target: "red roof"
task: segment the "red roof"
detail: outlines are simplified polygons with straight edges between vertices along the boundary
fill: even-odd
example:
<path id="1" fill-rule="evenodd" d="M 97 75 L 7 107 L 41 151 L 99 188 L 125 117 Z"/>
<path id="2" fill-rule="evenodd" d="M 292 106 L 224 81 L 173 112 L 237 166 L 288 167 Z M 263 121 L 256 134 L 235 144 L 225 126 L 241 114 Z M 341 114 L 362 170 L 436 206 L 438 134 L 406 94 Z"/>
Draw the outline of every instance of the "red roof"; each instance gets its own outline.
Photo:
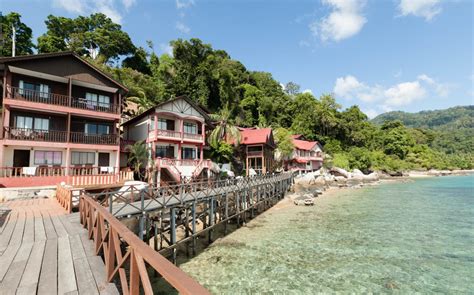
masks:
<path id="1" fill-rule="evenodd" d="M 240 128 L 241 138 L 241 144 L 245 145 L 260 144 L 266 144 L 273 145 L 272 138 L 272 129 L 270 128 L 252 129 L 248 129 Z"/>
<path id="2" fill-rule="evenodd" d="M 319 143 L 316 141 L 307 141 L 303 140 L 293 139 L 293 143 L 296 148 L 302 150 L 312 150 L 315 145 Z"/>

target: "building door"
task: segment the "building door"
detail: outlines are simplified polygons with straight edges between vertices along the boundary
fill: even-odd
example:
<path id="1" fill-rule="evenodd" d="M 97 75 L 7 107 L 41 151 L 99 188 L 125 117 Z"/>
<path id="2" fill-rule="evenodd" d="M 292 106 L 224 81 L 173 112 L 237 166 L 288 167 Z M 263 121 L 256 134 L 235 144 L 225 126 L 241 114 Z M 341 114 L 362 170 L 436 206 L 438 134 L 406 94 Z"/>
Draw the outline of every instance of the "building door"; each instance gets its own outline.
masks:
<path id="1" fill-rule="evenodd" d="M 30 150 L 14 150 L 13 157 L 13 166 L 16 167 L 28 167 L 30 164 Z"/>
<path id="2" fill-rule="evenodd" d="M 98 156 L 98 166 L 110 166 L 110 153 L 99 153 Z"/>

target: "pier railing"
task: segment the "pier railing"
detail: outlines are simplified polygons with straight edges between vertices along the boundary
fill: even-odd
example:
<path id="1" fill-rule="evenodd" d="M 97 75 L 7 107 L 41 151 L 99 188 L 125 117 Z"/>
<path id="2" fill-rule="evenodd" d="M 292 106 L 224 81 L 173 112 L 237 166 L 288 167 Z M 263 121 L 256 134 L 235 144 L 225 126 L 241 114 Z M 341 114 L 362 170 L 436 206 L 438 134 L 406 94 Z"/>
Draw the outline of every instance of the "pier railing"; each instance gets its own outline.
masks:
<path id="1" fill-rule="evenodd" d="M 187 203 L 195 202 L 210 196 L 250 189 L 256 187 L 266 184 L 271 184 L 294 179 L 292 173 L 283 173 L 279 174 L 269 174 L 243 178 L 232 178 L 221 180 L 192 182 L 190 183 L 171 185 L 160 187 L 149 187 L 123 186 L 120 190 L 112 189 L 107 189 L 99 193 L 88 193 L 86 194 L 103 206 L 108 208 L 110 213 L 118 217 L 133 214 L 140 214 L 158 209 L 166 208 Z"/>
<path id="2" fill-rule="evenodd" d="M 123 294 L 155 294 L 148 274 L 147 265 L 153 269 L 181 294 L 209 294 L 209 292 L 181 270 L 157 252 L 147 245 L 103 207 L 91 198 L 83 194 L 80 198 L 80 219 L 81 223 L 88 231 L 88 238 L 94 240 L 95 253 L 103 255 L 106 268 L 105 268 L 107 280 L 111 282 L 118 276 Z"/>

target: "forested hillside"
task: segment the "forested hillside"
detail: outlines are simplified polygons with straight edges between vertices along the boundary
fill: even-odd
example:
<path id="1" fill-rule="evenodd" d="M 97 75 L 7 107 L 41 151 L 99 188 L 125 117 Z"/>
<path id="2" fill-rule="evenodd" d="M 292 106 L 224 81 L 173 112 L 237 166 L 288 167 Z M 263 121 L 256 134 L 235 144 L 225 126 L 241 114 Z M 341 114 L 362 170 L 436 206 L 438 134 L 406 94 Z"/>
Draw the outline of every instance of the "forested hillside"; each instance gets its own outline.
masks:
<path id="1" fill-rule="evenodd" d="M 130 36 L 103 14 L 94 14 L 88 17 L 67 18 L 49 15 L 45 22 L 47 30 L 40 35 L 35 45 L 32 39 L 32 32 L 16 13 L 11 13 L 2 17 L 2 26 L 7 34 L 1 54 L 7 56 L 12 48 L 7 29 L 17 25 L 22 36 L 17 35 L 19 54 L 31 54 L 35 48 L 38 53 L 72 50 L 88 59 L 125 85 L 130 91 L 126 101 L 136 103 L 140 112 L 158 103 L 180 95 L 186 95 L 210 111 L 218 124 L 226 127 L 221 130 L 229 130 L 230 125 L 272 127 L 278 132 L 276 138 L 283 155 L 291 150 L 290 134 L 304 134 L 308 139 L 321 141 L 328 156 L 327 165 L 335 165 L 349 169 L 357 168 L 366 171 L 377 169 L 392 171 L 417 168 L 430 169 L 469 168 L 473 166 L 472 150 L 464 145 L 465 140 L 458 140 L 454 134 L 418 126 L 408 127 L 398 120 L 375 124 L 355 105 L 343 110 L 331 94 L 323 94 L 319 97 L 300 92 L 300 87 L 295 82 L 288 82 L 282 87 L 280 81 L 275 80 L 270 73 L 249 70 L 240 61 L 233 59 L 225 50 L 217 49 L 196 38 L 171 41 L 172 55 L 155 53 L 152 41 L 147 48 L 135 46 Z M 211 155 L 216 159 L 229 159 L 234 152 L 235 147 L 230 146 L 222 139 L 216 143 L 211 143 Z"/>
<path id="2" fill-rule="evenodd" d="M 410 113 L 397 111 L 382 114 L 373 119 L 372 122 L 378 125 L 382 125 L 386 121 L 400 120 L 406 127 L 429 129 L 432 133 L 433 140 L 430 145 L 433 148 L 450 154 L 459 152 L 466 153 L 472 153 L 474 146 L 474 106 L 459 106 L 443 110 L 423 111 L 416 113 Z"/>

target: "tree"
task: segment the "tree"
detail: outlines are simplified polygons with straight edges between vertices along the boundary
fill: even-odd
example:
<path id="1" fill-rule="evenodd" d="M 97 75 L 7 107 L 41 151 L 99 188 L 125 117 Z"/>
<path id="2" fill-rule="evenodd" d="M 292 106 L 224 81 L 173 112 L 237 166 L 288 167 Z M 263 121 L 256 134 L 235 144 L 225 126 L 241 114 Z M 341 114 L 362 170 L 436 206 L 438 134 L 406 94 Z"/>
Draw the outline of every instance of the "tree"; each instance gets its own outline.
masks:
<path id="1" fill-rule="evenodd" d="M 31 28 L 21 21 L 21 15 L 15 12 L 12 12 L 4 16 L 0 14 L 0 21 L 3 38 L 2 42 L 2 46 L 0 50 L 1 56 L 12 56 L 12 43 L 13 27 L 15 30 L 15 45 L 16 49 L 15 51 L 16 55 L 22 55 L 33 54 L 34 45 L 32 42 L 32 32 Z"/>
<path id="2" fill-rule="evenodd" d="M 291 133 L 287 129 L 280 127 L 275 130 L 275 140 L 277 147 L 277 151 L 280 156 L 280 160 L 286 159 L 290 157 L 293 153 L 294 149 L 293 139 Z"/>
<path id="3" fill-rule="evenodd" d="M 145 169 L 148 163 L 149 157 L 149 151 L 144 141 L 136 141 L 133 145 L 129 145 L 125 148 L 129 153 L 128 163 L 133 167 L 135 172 L 137 173 L 140 180 L 143 180 L 146 173 L 143 173 L 143 169 Z"/>
<path id="4" fill-rule="evenodd" d="M 126 58 L 122 61 L 122 67 L 127 67 L 138 71 L 144 74 L 151 75 L 151 72 L 150 65 L 147 59 L 149 54 L 146 51 L 143 47 L 137 47 L 133 55 Z"/>
<path id="5" fill-rule="evenodd" d="M 241 137 L 239 129 L 231 123 L 230 118 L 231 113 L 228 108 L 223 108 L 219 114 L 212 114 L 211 117 L 213 120 L 217 121 L 217 125 L 211 133 L 209 137 L 209 142 L 211 146 L 216 149 L 218 148 L 221 142 L 232 143 L 237 147 L 240 143 Z"/>
<path id="6" fill-rule="evenodd" d="M 140 114 L 153 107 L 154 103 L 149 100 L 143 90 L 138 90 L 139 95 L 137 96 L 128 96 L 126 100 L 136 104 L 137 104 L 138 108 L 137 113 L 132 115 L 136 116 Z"/>
<path id="7" fill-rule="evenodd" d="M 70 50 L 74 51 L 78 54 L 88 56 L 96 60 L 100 55 L 104 62 L 108 62 L 117 59 L 121 56 L 132 54 L 135 52 L 135 48 L 128 34 L 122 30 L 120 25 L 115 23 L 103 13 L 95 13 L 88 17 L 80 16 L 74 19 L 49 15 L 45 23 L 47 28 L 46 32 L 38 38 L 38 50 L 40 53 Z"/>
<path id="8" fill-rule="evenodd" d="M 294 96 L 300 93 L 300 85 L 297 84 L 293 82 L 288 82 L 285 86 L 284 88 L 286 93 L 291 96 Z"/>

